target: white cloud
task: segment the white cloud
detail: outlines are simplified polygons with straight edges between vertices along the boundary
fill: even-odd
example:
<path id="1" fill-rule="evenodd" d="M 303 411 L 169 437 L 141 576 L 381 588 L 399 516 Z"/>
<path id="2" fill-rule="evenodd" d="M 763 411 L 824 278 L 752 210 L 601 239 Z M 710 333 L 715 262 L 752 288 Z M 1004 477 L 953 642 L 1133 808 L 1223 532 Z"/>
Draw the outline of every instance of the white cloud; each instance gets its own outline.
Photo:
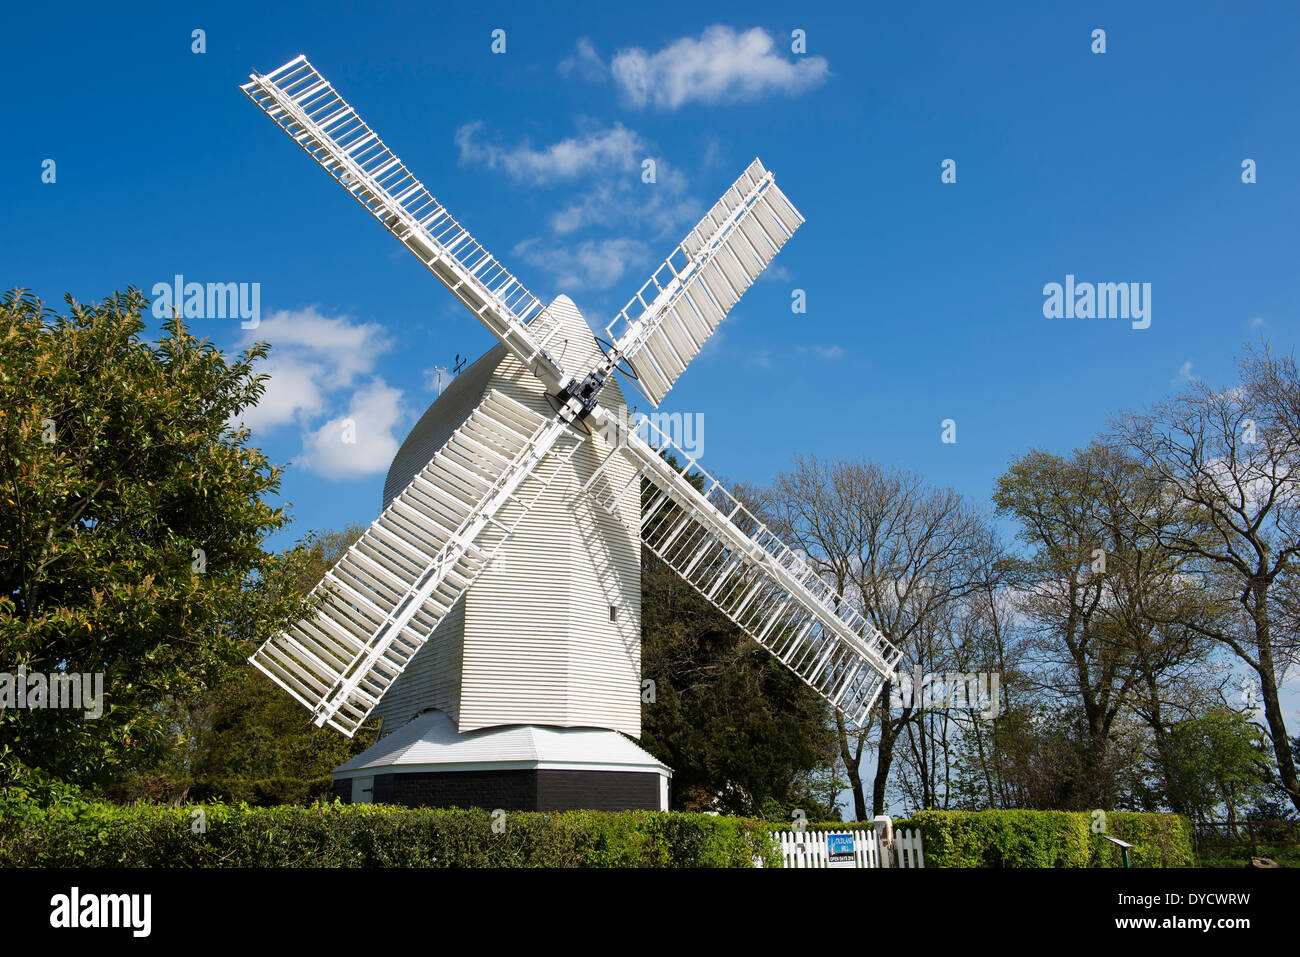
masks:
<path id="1" fill-rule="evenodd" d="M 255 330 L 245 330 L 237 348 L 244 349 L 260 338 L 271 345 L 268 357 L 256 370 L 270 377 L 260 403 L 244 411 L 237 422 L 261 434 L 295 422 L 302 431 L 302 451 L 296 459 L 298 465 L 329 478 L 354 478 L 385 472 L 399 444 L 392 431 L 405 417 L 401 390 L 390 387 L 373 373 L 378 361 L 394 344 L 381 325 L 356 321 L 347 316 L 327 317 L 311 306 L 304 310 L 272 312 Z M 347 412 L 315 425 L 346 403 Z M 344 442 L 346 420 L 351 420 L 350 434 L 356 442 Z"/>
<path id="2" fill-rule="evenodd" d="M 324 393 L 318 383 L 322 369 L 313 364 L 277 357 L 260 365 L 257 372 L 269 375 L 263 394 L 257 405 L 245 408 L 238 418 L 238 424 L 260 433 L 297 420 L 307 419 L 321 413 L 325 406 Z"/>
<path id="3" fill-rule="evenodd" d="M 530 185 L 544 185 L 577 178 L 591 173 L 628 172 L 640 168 L 642 160 L 647 156 L 648 146 L 638 134 L 617 123 L 608 128 L 591 130 L 577 137 L 570 137 L 540 149 L 535 149 L 526 141 L 510 148 L 482 141 L 483 121 L 475 121 L 459 128 L 454 135 L 461 161 L 481 164 L 490 169 L 500 169 L 516 181 Z"/>
<path id="4" fill-rule="evenodd" d="M 461 161 L 504 172 L 511 179 L 522 185 L 542 185 L 582 179 L 583 189 L 550 217 L 551 232 L 560 237 L 589 227 L 615 225 L 623 233 L 630 224 L 654 237 L 683 233 L 703 212 L 704 206 L 688 196 L 686 176 L 662 157 L 651 155 L 651 146 L 637 133 L 619 124 L 603 128 L 591 128 L 582 134 L 540 148 L 524 143 L 508 148 L 485 141 L 481 120 L 461 127 L 456 134 Z M 645 160 L 654 161 L 654 182 L 644 182 Z"/>
<path id="5" fill-rule="evenodd" d="M 620 280 L 631 265 L 645 262 L 649 256 L 647 246 L 639 241 L 626 238 L 587 240 L 571 247 L 550 244 L 542 240 L 534 238 L 517 244 L 512 252 L 532 265 L 550 272 L 561 287 L 568 289 L 608 289 Z"/>
<path id="6" fill-rule="evenodd" d="M 1198 492 L 1200 497 L 1222 500 L 1244 509 L 1247 515 L 1253 518 L 1263 510 L 1274 506 L 1281 502 L 1294 507 L 1300 490 L 1293 481 L 1282 481 L 1273 474 L 1266 455 L 1259 461 L 1251 461 L 1247 455 L 1234 467 L 1222 458 L 1209 459 L 1196 472 L 1182 476 L 1177 480 L 1185 495 L 1192 491 Z"/>
<path id="7" fill-rule="evenodd" d="M 260 363 L 257 371 L 269 376 L 263 396 L 257 405 L 244 410 L 238 421 L 253 430 L 269 430 L 295 421 L 304 423 L 326 411 L 329 394 L 352 386 L 359 377 L 371 373 L 379 356 L 388 351 L 392 344 L 382 327 L 374 323 L 359 323 L 346 316 L 333 318 L 323 316 L 313 307 L 295 311 L 276 311 L 263 320 L 257 328 L 245 331 L 237 347 L 241 351 L 260 339 L 271 345 L 267 359 Z"/>
<path id="8" fill-rule="evenodd" d="M 1265 319 L 1261 316 L 1256 316 L 1251 319 L 1249 324 L 1251 328 L 1262 328 L 1265 324 Z"/>
<path id="9" fill-rule="evenodd" d="M 364 388 L 353 394 L 346 413 L 329 421 L 314 431 L 303 435 L 303 451 L 298 464 L 327 478 L 352 479 L 385 472 L 397 451 L 399 443 L 392 430 L 405 418 L 401 390 L 388 386 L 382 378 L 376 377 Z"/>
<path id="10" fill-rule="evenodd" d="M 1192 371 L 1194 363 L 1189 360 L 1181 364 L 1176 378 L 1173 382 L 1190 382 L 1193 380 Z"/>
<path id="11" fill-rule="evenodd" d="M 641 183 L 639 175 L 598 179 L 590 189 L 553 215 L 550 222 L 552 230 L 557 236 L 564 236 L 593 226 L 614 226 L 625 231 L 631 223 L 644 235 L 680 239 L 690 225 L 694 224 L 704 212 L 703 205 L 687 195 L 685 176 L 659 159 L 657 163 L 656 182 L 652 184 Z"/>
<path id="12" fill-rule="evenodd" d="M 598 82 L 606 79 L 609 73 L 608 68 L 600 58 L 589 38 L 581 37 L 577 42 L 575 55 L 560 62 L 557 70 L 566 77 L 576 74 L 588 81 Z"/>
<path id="13" fill-rule="evenodd" d="M 801 354 L 811 355 L 819 359 L 828 360 L 836 360 L 841 358 L 845 355 L 845 351 L 840 345 L 830 345 L 826 346 L 816 345 L 810 346 L 801 346 L 797 347 L 797 352 Z"/>
<path id="14" fill-rule="evenodd" d="M 630 266 L 651 270 L 660 257 L 650 255 L 647 241 L 664 242 L 663 256 L 708 207 L 689 194 L 686 176 L 662 157 L 650 155 L 651 145 L 637 133 L 619 124 L 585 129 L 582 133 L 539 148 L 526 142 L 509 148 L 493 144 L 481 121 L 464 126 L 455 134 L 462 161 L 502 172 L 519 185 L 534 185 L 576 180 L 578 184 L 546 221 L 552 238 L 534 237 L 516 245 L 514 253 L 548 274 L 564 292 L 609 289 L 623 278 Z M 644 160 L 654 160 L 654 182 L 644 182 Z M 601 302 L 599 309 L 615 308 L 614 304 Z M 640 283 L 629 282 L 629 295 Z"/>
<path id="15" fill-rule="evenodd" d="M 758 100 L 771 94 L 797 95 L 824 83 L 829 74 L 826 58 L 803 56 L 790 60 L 777 51 L 775 41 L 765 30 L 756 27 L 740 33 L 725 25 L 709 26 L 699 38 L 683 37 L 654 53 L 636 47 L 620 51 L 611 62 L 609 69 L 628 102 L 635 107 L 653 106 L 662 109 L 675 109 L 689 102 L 716 103 Z"/>

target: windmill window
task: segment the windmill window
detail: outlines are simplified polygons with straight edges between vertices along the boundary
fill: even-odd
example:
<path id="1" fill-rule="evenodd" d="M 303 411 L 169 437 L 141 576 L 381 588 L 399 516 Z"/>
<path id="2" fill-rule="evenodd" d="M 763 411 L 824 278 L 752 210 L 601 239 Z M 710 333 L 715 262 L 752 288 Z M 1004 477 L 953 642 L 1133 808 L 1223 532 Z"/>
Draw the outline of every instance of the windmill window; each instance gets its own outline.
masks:
<path id="1" fill-rule="evenodd" d="M 618 609 L 616 605 L 610 604 L 608 609 L 609 621 L 613 622 L 617 620 Z"/>

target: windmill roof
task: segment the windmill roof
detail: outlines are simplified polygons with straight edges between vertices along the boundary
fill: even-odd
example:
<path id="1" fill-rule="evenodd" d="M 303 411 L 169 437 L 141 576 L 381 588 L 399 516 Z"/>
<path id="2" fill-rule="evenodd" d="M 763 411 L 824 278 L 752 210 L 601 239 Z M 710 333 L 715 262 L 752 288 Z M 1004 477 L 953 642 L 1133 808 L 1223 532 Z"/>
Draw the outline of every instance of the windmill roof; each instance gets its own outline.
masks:
<path id="1" fill-rule="evenodd" d="M 497 344 L 454 378 L 423 414 L 399 448 L 386 477 L 383 501 L 385 506 L 404 488 L 414 474 L 424 466 L 435 451 L 449 439 L 452 433 L 477 407 L 497 368 L 508 354 L 505 344 Z"/>
<path id="2" fill-rule="evenodd" d="M 671 773 L 668 767 L 622 734 L 608 729 L 523 725 L 496 727 L 461 733 L 448 715 L 433 710 L 420 715 L 333 771 L 337 777 L 392 767 L 405 771 L 498 768 L 646 769 Z"/>
<path id="3" fill-rule="evenodd" d="M 501 367 L 511 356 L 504 343 L 498 343 L 458 374 L 426 410 L 403 441 L 390 466 L 385 482 L 383 500 L 385 506 L 397 495 L 475 409 Z M 546 308 L 563 332 L 560 341 L 553 345 L 556 357 L 574 370 L 586 370 L 595 366 L 603 355 L 588 324 L 569 297 L 560 294 Z M 608 409 L 615 409 L 623 404 L 623 396 L 616 379 L 611 377 L 603 394 L 602 404 Z M 540 390 L 540 383 L 529 376 L 528 384 Z"/>

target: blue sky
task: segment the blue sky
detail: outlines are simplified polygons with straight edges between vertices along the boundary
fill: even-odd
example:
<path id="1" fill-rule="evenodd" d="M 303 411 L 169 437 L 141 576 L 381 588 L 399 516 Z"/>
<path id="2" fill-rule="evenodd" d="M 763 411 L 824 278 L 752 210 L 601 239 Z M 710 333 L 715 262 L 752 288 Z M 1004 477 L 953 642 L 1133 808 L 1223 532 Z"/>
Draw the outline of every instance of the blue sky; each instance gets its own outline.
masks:
<path id="1" fill-rule="evenodd" d="M 299 533 L 373 518 L 389 451 L 432 398 L 427 370 L 481 354 L 493 341 L 419 266 L 238 92 L 240 81 L 305 52 L 451 211 L 541 298 L 567 293 L 601 327 L 753 156 L 759 155 L 808 220 L 667 399 L 663 409 L 704 414 L 704 466 L 729 478 L 765 482 L 798 452 L 875 458 L 983 498 L 1011 456 L 1035 445 L 1064 450 L 1087 440 L 1113 410 L 1164 396 L 1185 371 L 1222 381 L 1242 344 L 1263 334 L 1288 350 L 1295 340 L 1296 156 L 1297 11 L 1276 5 L 1097 5 L 1070 15 L 1023 3 L 985 14 L 964 4 L 910 5 L 906 12 L 848 13 L 817 4 L 663 5 L 661 17 L 578 3 L 566 17 L 521 6 L 409 4 L 359 15 L 327 2 L 305 14 L 244 5 L 114 11 L 74 5 L 58 18 L 8 8 L 4 76 L 10 144 L 0 161 L 5 224 L 0 236 L 4 283 L 91 301 L 130 283 L 146 290 L 180 272 L 189 281 L 260 282 L 263 334 L 283 354 L 280 406 L 258 419 L 257 439 L 288 469 L 284 489 Z M 1137 331 L 1121 320 L 1044 319 L 1042 287 L 1069 274 L 1082 280 L 1151 282 L 1152 325 Z M 689 72 L 691 48 L 655 55 L 716 25 L 771 36 L 770 68 L 728 82 L 724 57 L 703 57 L 719 74 L 711 86 Z M 351 410 L 364 412 L 350 463 L 313 454 L 313 435 Z M 235 320 L 196 320 L 197 327 L 226 349 L 248 336 Z M 650 86 L 640 102 L 608 69 L 620 52 Z M 791 289 L 807 290 L 808 314 L 791 314 Z M 640 161 L 657 158 L 658 183 L 642 184 Z M 806 30 L 807 55 L 790 53 L 790 32 Z M 1258 183 L 1241 183 L 1242 158 L 1257 161 Z M 1107 53 L 1090 52 L 1092 29 L 1106 29 Z M 506 29 L 507 53 L 489 51 L 494 28 Z M 957 443 L 939 441 L 944 418 L 957 421 Z M 940 182 L 942 160 L 957 161 L 957 183 Z M 191 53 L 192 29 L 206 30 L 206 54 Z M 604 223 L 571 211 L 603 202 Z M 44 159 L 56 160 L 56 183 L 40 182 Z M 304 398 L 288 385 L 309 380 L 318 394 Z M 568 140 L 569 162 L 550 149 Z"/>
<path id="2" fill-rule="evenodd" d="M 1011 457 L 1035 445 L 1063 451 L 1087 441 L 1115 410 L 1156 401 L 1188 374 L 1226 382 L 1243 343 L 1263 335 L 1288 352 L 1295 343 L 1300 127 L 1296 121 L 1299 9 L 1289 4 L 1095 3 L 1073 13 L 1045 4 L 918 4 L 851 13 L 837 5 L 750 3 L 635 6 L 600 3 L 365 6 L 172 5 L 7 7 L 0 20 L 9 41 L 0 67 L 8 143 L 0 158 L 0 279 L 56 302 L 65 291 L 82 300 L 171 280 L 260 283 L 263 334 L 275 348 L 271 399 L 254 418 L 256 440 L 288 468 L 283 487 L 296 523 L 277 545 L 317 529 L 373 519 L 390 454 L 431 399 L 429 369 L 483 353 L 493 341 L 419 265 L 318 170 L 237 89 L 246 77 L 305 53 L 443 203 L 544 301 L 563 291 L 601 328 L 754 155 L 760 156 L 808 220 L 667 399 L 663 409 L 704 414 L 704 466 L 729 479 L 763 483 L 802 452 L 896 463 L 983 500 Z M 1043 287 L 1070 274 L 1082 281 L 1151 283 L 1151 327 L 1137 331 L 1120 319 L 1044 319 Z M 345 460 L 322 439 L 344 415 L 358 419 L 358 441 Z M 233 319 L 195 321 L 223 349 L 250 336 Z M 657 159 L 657 183 L 641 183 L 643 158 Z M 791 313 L 792 289 L 806 290 L 808 313 Z M 943 160 L 956 160 L 957 183 L 941 183 Z M 957 421 L 957 443 L 940 442 L 946 418 Z M 806 31 L 806 54 L 791 52 L 792 30 Z M 1255 160 L 1258 182 L 1242 183 L 1243 159 Z M 205 30 L 206 53 L 192 53 L 192 30 Z M 506 53 L 490 52 L 496 28 L 506 30 Z M 1106 30 L 1106 53 L 1090 52 L 1096 28 Z M 55 183 L 40 181 L 45 159 L 56 161 Z"/>

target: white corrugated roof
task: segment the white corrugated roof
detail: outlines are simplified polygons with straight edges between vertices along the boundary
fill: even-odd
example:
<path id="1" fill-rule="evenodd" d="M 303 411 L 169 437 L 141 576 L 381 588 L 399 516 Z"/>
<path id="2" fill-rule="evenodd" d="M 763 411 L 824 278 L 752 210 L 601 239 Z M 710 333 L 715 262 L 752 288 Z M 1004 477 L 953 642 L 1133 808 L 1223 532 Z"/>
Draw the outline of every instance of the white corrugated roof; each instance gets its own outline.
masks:
<path id="1" fill-rule="evenodd" d="M 625 736 L 612 730 L 592 728 L 570 728 L 530 725 L 497 727 L 459 734 L 454 722 L 442 712 L 431 711 L 417 717 L 335 770 L 335 775 L 393 767 L 408 771 L 427 766 L 431 771 L 448 765 L 484 767 L 499 766 L 552 768 L 612 767 L 650 769 L 671 773 L 668 768 Z"/>

